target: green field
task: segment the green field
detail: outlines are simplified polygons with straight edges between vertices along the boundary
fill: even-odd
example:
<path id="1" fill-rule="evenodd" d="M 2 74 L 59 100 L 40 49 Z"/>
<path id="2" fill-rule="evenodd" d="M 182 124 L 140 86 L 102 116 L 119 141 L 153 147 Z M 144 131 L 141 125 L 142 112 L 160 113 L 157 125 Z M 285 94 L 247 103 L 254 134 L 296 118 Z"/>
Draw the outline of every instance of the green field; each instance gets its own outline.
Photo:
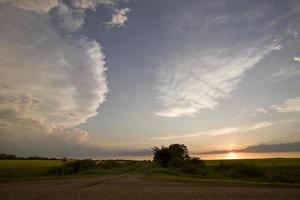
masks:
<path id="1" fill-rule="evenodd" d="M 227 178 L 240 179 L 257 182 L 270 182 L 293 183 L 300 183 L 300 158 L 272 158 L 268 159 L 252 159 L 230 160 L 211 160 L 205 161 L 207 167 L 211 171 L 208 173 L 208 177 L 220 179 L 229 179 Z M 218 172 L 211 170 L 218 167 L 221 163 L 225 164 L 229 164 L 233 166 L 240 163 L 245 164 L 246 168 L 241 170 L 245 172 L 246 176 L 235 172 L 239 170 L 229 170 L 225 172 Z M 250 169 L 250 175 L 252 168 L 256 169 L 262 175 L 257 177 L 249 176 L 247 178 L 247 174 Z"/>
<path id="2" fill-rule="evenodd" d="M 246 164 L 255 164 L 256 166 L 263 167 L 273 167 L 292 168 L 300 168 L 300 158 L 271 158 L 269 159 L 248 159 L 230 160 L 205 160 L 206 165 L 209 166 L 215 166 L 219 164 L 220 162 L 233 163 L 238 161 Z"/>
<path id="3" fill-rule="evenodd" d="M 0 178 L 5 178 L 26 177 L 30 177 L 43 176 L 47 175 L 48 170 L 54 167 L 59 166 L 63 164 L 62 161 L 58 160 L 0 160 Z"/>
<path id="4" fill-rule="evenodd" d="M 110 160 L 98 162 L 91 168 L 80 169 L 79 171 L 71 172 L 69 170 L 74 170 L 75 166 L 69 165 L 63 165 L 63 162 L 59 160 L 0 160 L 0 179 L 15 178 L 24 178 L 48 176 L 98 176 L 124 174 L 137 174 L 142 175 L 146 178 L 156 177 L 163 178 L 167 178 L 167 180 L 187 180 L 189 181 L 193 179 L 198 180 L 210 180 L 214 181 L 218 180 L 227 181 L 241 181 L 256 182 L 300 184 L 300 158 L 289 158 L 285 159 L 256 159 L 234 160 L 209 160 L 205 161 L 206 166 L 201 173 L 195 174 L 187 174 L 173 168 L 164 168 L 159 166 L 155 163 L 150 161 L 122 161 Z M 72 161 L 68 161 L 68 163 L 72 163 Z"/>

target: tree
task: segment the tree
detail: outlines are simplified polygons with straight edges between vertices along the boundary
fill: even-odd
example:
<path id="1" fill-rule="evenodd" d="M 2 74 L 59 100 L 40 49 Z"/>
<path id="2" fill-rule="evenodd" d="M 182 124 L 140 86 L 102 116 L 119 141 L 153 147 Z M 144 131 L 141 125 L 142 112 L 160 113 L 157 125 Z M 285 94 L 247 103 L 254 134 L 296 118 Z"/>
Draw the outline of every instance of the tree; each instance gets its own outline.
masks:
<path id="1" fill-rule="evenodd" d="M 161 148 L 155 147 L 152 148 L 154 156 L 153 158 L 154 162 L 158 162 L 157 163 L 164 167 L 168 167 L 170 158 L 169 150 L 168 147 L 162 146 Z"/>
<path id="2" fill-rule="evenodd" d="M 168 146 L 170 147 L 162 146 L 161 148 L 155 147 L 152 148 L 154 155 L 153 160 L 159 164 L 164 167 L 168 167 L 171 166 L 176 167 L 180 166 L 183 161 L 189 159 L 190 157 L 188 154 L 188 148 L 183 144 L 172 144 Z"/>
<path id="3" fill-rule="evenodd" d="M 160 166 L 165 167 L 171 167 L 184 173 L 193 174 L 201 174 L 205 173 L 205 165 L 204 161 L 198 158 L 193 158 L 189 156 L 188 152 L 188 148 L 183 144 L 172 144 L 167 147 L 165 146 L 161 146 L 161 148 L 157 147 L 152 148 L 154 156 L 153 158 L 154 162 L 158 163 Z"/>
<path id="4" fill-rule="evenodd" d="M 0 154 L 0 159 L 18 159 L 16 155 L 10 154 Z"/>

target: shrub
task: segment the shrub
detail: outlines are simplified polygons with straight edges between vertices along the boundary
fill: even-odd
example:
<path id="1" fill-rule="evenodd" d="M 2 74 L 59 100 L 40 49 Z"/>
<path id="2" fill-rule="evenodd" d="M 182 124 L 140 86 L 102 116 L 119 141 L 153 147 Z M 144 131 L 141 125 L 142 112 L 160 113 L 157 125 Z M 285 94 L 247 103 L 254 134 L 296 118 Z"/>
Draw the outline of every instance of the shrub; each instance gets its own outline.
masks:
<path id="1" fill-rule="evenodd" d="M 90 159 L 86 159 L 84 160 L 76 160 L 71 162 L 67 162 L 67 163 L 61 166 L 52 168 L 48 173 L 50 175 L 69 175 L 84 171 L 86 170 L 95 168 L 97 165 L 96 166 L 96 161 Z"/>
<path id="2" fill-rule="evenodd" d="M 122 164 L 119 162 L 112 160 L 105 160 L 101 161 L 98 165 L 100 167 L 104 169 L 110 169 L 114 168 L 121 167 Z"/>
<path id="3" fill-rule="evenodd" d="M 96 161 L 90 159 L 87 159 L 83 160 L 77 160 L 72 162 L 66 163 L 66 168 L 69 174 L 73 174 L 79 172 L 93 168 L 94 168 L 98 165 L 96 165 Z"/>

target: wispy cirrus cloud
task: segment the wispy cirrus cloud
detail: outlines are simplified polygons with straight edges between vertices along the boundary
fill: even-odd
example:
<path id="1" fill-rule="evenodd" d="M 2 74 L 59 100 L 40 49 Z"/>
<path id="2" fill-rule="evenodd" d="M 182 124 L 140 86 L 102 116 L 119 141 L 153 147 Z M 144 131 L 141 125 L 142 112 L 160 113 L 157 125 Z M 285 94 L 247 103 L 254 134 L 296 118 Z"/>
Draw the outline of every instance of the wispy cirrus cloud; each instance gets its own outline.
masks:
<path id="1" fill-rule="evenodd" d="M 159 94 L 159 98 L 163 103 L 166 108 L 161 111 L 155 112 L 156 115 L 166 117 L 192 116 L 204 109 L 213 109 L 217 107 L 219 103 L 219 100 L 230 96 L 231 92 L 238 88 L 239 84 L 249 70 L 255 66 L 259 62 L 268 54 L 273 51 L 278 50 L 276 43 L 265 44 L 266 42 L 256 46 L 244 47 L 240 49 L 234 49 L 228 48 L 208 50 L 204 51 L 194 52 L 191 55 L 187 54 L 176 56 L 163 67 L 159 77 L 159 83 L 158 87 Z"/>
<path id="2" fill-rule="evenodd" d="M 283 67 L 277 72 L 272 74 L 271 77 L 271 83 L 276 83 L 278 82 L 287 80 L 291 78 L 299 77 L 300 75 L 300 65 L 297 65 L 300 61 L 300 57 L 293 57 L 293 62 L 294 60 L 297 64 L 295 64 L 288 66 Z"/>
<path id="3" fill-rule="evenodd" d="M 273 21 L 268 17 L 268 13 L 272 13 L 272 9 L 268 4 L 262 3 L 259 10 L 257 7 L 247 8 L 242 5 L 240 10 L 228 8 L 226 2 L 204 2 L 200 4 L 200 8 L 188 7 L 192 12 L 183 12 L 179 9 L 167 17 L 168 32 L 171 38 L 175 38 L 173 43 L 182 42 L 180 46 L 173 46 L 171 41 L 169 52 L 162 60 L 161 69 L 158 74 L 158 81 L 156 88 L 158 92 L 158 98 L 162 104 L 162 108 L 154 113 L 155 115 L 172 118 L 184 116 L 194 116 L 203 110 L 208 109 L 215 109 L 219 105 L 221 100 L 229 97 L 239 86 L 243 79 L 251 69 L 274 51 L 278 51 L 282 49 L 280 34 L 272 32 L 272 27 L 267 27 L 258 25 L 261 20 Z M 249 39 L 249 32 L 257 35 Z M 254 30 L 254 25 L 261 27 Z"/>
<path id="4" fill-rule="evenodd" d="M 300 75 L 300 66 L 294 65 L 296 66 L 286 67 L 281 69 L 277 72 L 272 74 L 271 77 L 271 83 L 276 83 L 280 81 L 284 81 L 287 80 L 291 78 L 299 77 Z"/>
<path id="5" fill-rule="evenodd" d="M 272 105 L 267 107 L 256 109 L 257 112 L 265 113 L 272 112 L 277 111 L 275 112 L 285 113 L 296 112 L 300 112 L 300 97 L 293 97 L 295 98 L 291 98 L 287 99 L 281 104 Z"/>
<path id="6" fill-rule="evenodd" d="M 267 113 L 269 111 L 265 108 L 258 108 L 254 111 L 262 113 Z"/>
<path id="7" fill-rule="evenodd" d="M 225 127 L 225 128 L 210 130 L 205 131 L 197 133 L 188 134 L 180 135 L 171 135 L 156 137 L 151 138 L 154 140 L 168 140 L 181 139 L 192 138 L 202 136 L 215 136 L 227 134 L 234 133 L 238 131 L 239 129 L 236 127 Z"/>
<path id="8" fill-rule="evenodd" d="M 261 129 L 266 128 L 280 124 L 288 123 L 293 122 L 300 121 L 296 119 L 290 119 L 288 120 L 284 120 L 272 122 L 267 121 L 259 122 L 256 123 L 248 126 L 238 127 L 233 126 L 231 127 L 224 127 L 224 128 L 208 130 L 197 133 L 188 134 L 176 135 L 169 135 L 165 136 L 153 137 L 152 140 L 156 140 L 160 141 L 169 140 L 186 139 L 199 137 L 203 136 L 207 137 L 211 137 L 224 135 L 238 133 L 242 133 L 254 131 Z"/>
<path id="9" fill-rule="evenodd" d="M 294 57 L 293 60 L 297 62 L 300 62 L 300 57 Z"/>
<path id="10" fill-rule="evenodd" d="M 273 105 L 268 108 L 270 108 L 276 110 L 276 111 L 285 113 L 290 112 L 300 112 L 300 97 L 294 97 L 296 98 L 292 98 L 285 100 L 285 102 L 283 104 L 279 105 Z"/>

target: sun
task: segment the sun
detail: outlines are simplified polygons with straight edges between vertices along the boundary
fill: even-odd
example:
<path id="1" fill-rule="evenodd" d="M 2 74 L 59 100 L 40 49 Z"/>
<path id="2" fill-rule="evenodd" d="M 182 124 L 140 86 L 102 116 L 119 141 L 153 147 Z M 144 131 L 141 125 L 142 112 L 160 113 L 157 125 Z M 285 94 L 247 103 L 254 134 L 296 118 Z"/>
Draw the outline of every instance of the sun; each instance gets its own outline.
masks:
<path id="1" fill-rule="evenodd" d="M 228 154 L 227 152 L 226 158 L 229 159 L 237 159 L 238 157 L 238 155 L 234 152 L 229 152 Z"/>

